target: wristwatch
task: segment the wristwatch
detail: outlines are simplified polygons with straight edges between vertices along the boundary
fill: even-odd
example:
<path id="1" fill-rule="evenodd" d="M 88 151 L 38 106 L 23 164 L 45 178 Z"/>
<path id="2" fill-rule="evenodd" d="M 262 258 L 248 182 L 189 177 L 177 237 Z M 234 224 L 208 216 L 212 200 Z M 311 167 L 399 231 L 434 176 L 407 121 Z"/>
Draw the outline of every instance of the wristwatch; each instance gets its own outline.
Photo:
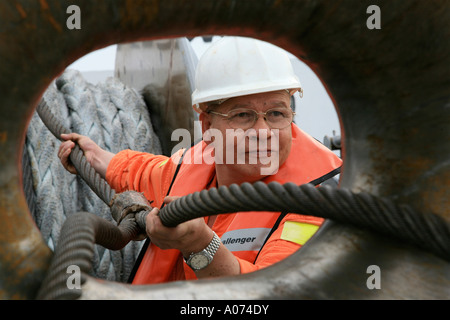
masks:
<path id="1" fill-rule="evenodd" d="M 221 241 L 213 230 L 213 238 L 207 247 L 203 250 L 199 252 L 195 253 L 191 253 L 190 255 L 185 261 L 189 267 L 196 271 L 206 268 L 212 261 L 214 256 L 218 249 L 220 245 Z"/>

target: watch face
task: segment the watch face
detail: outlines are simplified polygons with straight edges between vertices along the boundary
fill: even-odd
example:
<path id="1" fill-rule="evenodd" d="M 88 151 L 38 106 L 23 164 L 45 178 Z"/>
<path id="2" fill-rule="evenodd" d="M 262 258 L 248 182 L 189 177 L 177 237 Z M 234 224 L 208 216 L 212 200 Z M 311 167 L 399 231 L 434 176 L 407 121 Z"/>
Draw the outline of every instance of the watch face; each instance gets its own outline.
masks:
<path id="1" fill-rule="evenodd" d="M 201 269 L 205 267 L 209 264 L 209 260 L 207 256 L 201 254 L 197 254 L 190 259 L 190 265 L 195 269 Z"/>

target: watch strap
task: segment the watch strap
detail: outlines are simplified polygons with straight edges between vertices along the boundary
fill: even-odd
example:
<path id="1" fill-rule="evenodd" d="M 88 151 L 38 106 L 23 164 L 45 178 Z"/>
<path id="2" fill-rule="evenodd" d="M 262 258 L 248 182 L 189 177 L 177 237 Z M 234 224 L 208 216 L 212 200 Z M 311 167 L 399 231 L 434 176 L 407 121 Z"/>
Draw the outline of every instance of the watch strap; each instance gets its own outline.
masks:
<path id="1" fill-rule="evenodd" d="M 201 251 L 196 253 L 191 253 L 190 257 L 184 259 L 185 261 L 188 265 L 190 267 L 195 271 L 200 270 L 207 267 L 212 261 L 215 254 L 219 248 L 220 246 L 221 240 L 213 230 L 213 237 L 211 241 L 205 249 Z M 209 261 L 207 265 L 200 267 L 202 268 L 195 267 L 190 263 L 193 257 L 197 256 L 195 255 L 203 255 L 208 257 L 208 261 Z"/>
<path id="2" fill-rule="evenodd" d="M 221 241 L 220 239 L 214 231 L 213 232 L 213 237 L 211 241 L 207 247 L 204 250 L 209 253 L 212 258 L 213 258 L 218 249 L 219 249 Z"/>

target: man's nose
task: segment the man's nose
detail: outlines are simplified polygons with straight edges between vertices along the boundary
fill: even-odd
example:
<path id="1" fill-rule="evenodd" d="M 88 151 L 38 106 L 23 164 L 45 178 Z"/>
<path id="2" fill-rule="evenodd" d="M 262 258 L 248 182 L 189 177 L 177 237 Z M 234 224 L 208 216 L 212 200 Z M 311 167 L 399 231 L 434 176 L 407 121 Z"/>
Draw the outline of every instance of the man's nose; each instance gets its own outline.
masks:
<path id="1" fill-rule="evenodd" d="M 253 129 L 255 130 L 256 137 L 259 138 L 262 134 L 264 137 L 265 138 L 270 138 L 271 136 L 271 129 L 264 117 L 265 116 L 261 114 L 257 114 L 258 117 L 255 123 L 252 128 Z"/>
<path id="2" fill-rule="evenodd" d="M 265 115 L 261 114 L 257 114 L 257 119 L 254 125 L 253 124 L 253 128 L 257 130 L 260 129 L 265 129 L 270 130 L 270 127 L 265 119 Z"/>

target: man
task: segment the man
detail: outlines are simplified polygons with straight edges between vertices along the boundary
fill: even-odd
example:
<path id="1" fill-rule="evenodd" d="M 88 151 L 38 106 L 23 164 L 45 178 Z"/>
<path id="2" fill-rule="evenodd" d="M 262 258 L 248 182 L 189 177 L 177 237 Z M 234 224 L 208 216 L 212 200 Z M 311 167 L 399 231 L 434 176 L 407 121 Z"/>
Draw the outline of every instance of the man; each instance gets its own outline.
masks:
<path id="1" fill-rule="evenodd" d="M 270 44 L 253 39 L 237 37 L 226 37 L 211 46 L 199 61 L 195 81 L 196 89 L 192 95 L 193 106 L 199 113 L 204 139 L 189 150 L 181 150 L 170 157 L 125 150 L 115 155 L 100 148 L 91 139 L 76 134 L 62 135 L 64 140 L 58 153 L 64 167 L 72 173 L 76 173 L 68 158 L 75 141 L 83 149 L 88 160 L 116 191 L 135 190 L 143 193 L 155 208 L 149 214 L 146 221 L 146 231 L 150 240 L 145 247 L 133 279 L 133 284 L 159 283 L 168 281 L 232 275 L 255 271 L 273 264 L 295 252 L 311 237 L 322 223 L 322 219 L 309 216 L 276 212 L 262 212 L 238 213 L 200 218 L 183 223 L 174 228 L 164 227 L 158 215 L 158 208 L 178 197 L 209 188 L 257 181 L 301 184 L 318 181 L 337 173 L 341 165 L 341 160 L 329 150 L 305 133 L 292 123 L 294 114 L 290 107 L 291 95 L 298 91 L 302 92 L 301 85 L 285 52 Z M 209 151 L 216 162 L 196 161 L 192 159 L 203 159 Z"/>

